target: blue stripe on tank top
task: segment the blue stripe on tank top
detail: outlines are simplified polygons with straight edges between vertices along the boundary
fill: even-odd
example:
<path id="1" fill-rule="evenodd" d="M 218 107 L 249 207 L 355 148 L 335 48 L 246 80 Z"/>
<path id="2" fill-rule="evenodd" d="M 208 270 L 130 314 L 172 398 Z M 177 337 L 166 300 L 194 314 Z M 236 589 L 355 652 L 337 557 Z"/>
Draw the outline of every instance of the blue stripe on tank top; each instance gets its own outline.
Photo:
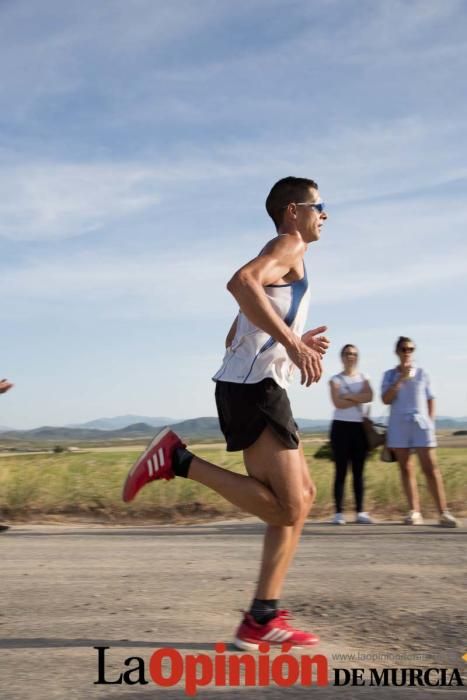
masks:
<path id="1" fill-rule="evenodd" d="M 292 295 L 291 304 L 289 310 L 284 318 L 284 322 L 289 328 L 295 320 L 299 306 L 308 288 L 308 280 L 305 265 L 304 267 L 304 277 L 301 279 L 291 283 L 290 285 L 268 285 L 271 286 L 291 286 Z M 252 371 L 254 365 L 259 355 L 272 347 L 277 342 L 274 338 L 270 337 L 260 349 L 253 360 L 249 371 L 243 382 L 245 384 Z"/>

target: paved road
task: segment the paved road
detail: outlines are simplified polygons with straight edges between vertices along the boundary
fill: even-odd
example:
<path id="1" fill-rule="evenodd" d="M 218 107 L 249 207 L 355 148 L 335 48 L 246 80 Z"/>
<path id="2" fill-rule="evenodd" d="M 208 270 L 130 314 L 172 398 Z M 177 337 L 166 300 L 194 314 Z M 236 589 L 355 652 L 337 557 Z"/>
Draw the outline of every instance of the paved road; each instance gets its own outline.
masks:
<path id="1" fill-rule="evenodd" d="M 0 537 L 2 592 L 0 615 L 0 700 L 97 700 L 165 698 L 172 700 L 185 697 L 183 687 L 162 690 L 155 685 L 97 685 L 97 653 L 93 646 L 109 646 L 106 670 L 110 681 L 129 668 L 124 666 L 125 658 L 139 655 L 147 663 L 152 653 L 160 647 L 172 647 L 184 655 L 202 653 L 213 655 L 214 642 L 228 642 L 253 591 L 263 527 L 254 519 L 185 526 L 123 527 L 81 526 L 18 526 Z M 413 529 L 392 523 L 370 527 L 350 525 L 340 529 L 324 523 L 309 523 L 288 580 L 283 603 L 293 611 L 300 624 L 319 633 L 322 642 L 316 651 L 327 656 L 330 668 L 439 667 L 466 669 L 462 656 L 467 650 L 463 588 L 465 581 L 466 528 L 447 530 L 428 525 Z M 209 686 L 197 693 L 200 698 L 306 698 L 312 693 L 318 698 L 409 698 L 413 700 L 459 698 L 461 689 L 348 688 L 257 688 L 220 689 Z M 336 654 L 371 655 L 359 659 L 337 660 Z"/>

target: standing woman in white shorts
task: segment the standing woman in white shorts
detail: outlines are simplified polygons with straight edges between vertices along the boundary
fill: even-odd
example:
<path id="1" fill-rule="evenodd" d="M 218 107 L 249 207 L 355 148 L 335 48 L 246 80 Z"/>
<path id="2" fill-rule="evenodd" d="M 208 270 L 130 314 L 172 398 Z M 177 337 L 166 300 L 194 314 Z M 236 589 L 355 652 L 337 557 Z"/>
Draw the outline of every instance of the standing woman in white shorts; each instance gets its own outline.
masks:
<path id="1" fill-rule="evenodd" d="M 402 484 L 407 497 L 410 511 L 405 520 L 406 524 L 415 525 L 423 524 L 414 466 L 410 459 L 411 451 L 415 451 L 427 481 L 428 487 L 433 498 L 440 516 L 440 525 L 444 527 L 457 527 L 458 523 L 447 509 L 443 481 L 435 459 L 436 436 L 435 431 L 435 401 L 428 374 L 413 363 L 414 343 L 409 337 L 400 336 L 396 344 L 395 350 L 400 362 L 395 368 L 387 370 L 384 374 L 382 384 L 382 402 L 391 406 L 387 438 L 387 444 L 395 453 L 400 469 Z"/>

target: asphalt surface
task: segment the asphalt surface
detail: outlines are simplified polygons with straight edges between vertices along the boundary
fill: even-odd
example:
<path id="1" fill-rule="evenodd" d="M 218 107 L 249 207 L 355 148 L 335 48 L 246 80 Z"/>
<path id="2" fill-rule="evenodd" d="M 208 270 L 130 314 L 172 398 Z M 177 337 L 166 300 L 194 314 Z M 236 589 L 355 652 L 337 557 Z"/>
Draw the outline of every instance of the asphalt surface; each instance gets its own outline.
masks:
<path id="1" fill-rule="evenodd" d="M 0 536 L 0 559 L 2 590 L 0 613 L 0 700 L 54 700 L 185 698 L 184 679 L 174 688 L 162 688 L 151 681 L 148 668 L 151 655 L 160 648 L 176 649 L 185 660 L 187 655 L 207 654 L 213 659 L 215 642 L 230 642 L 238 622 L 253 593 L 261 547 L 262 524 L 250 519 L 189 526 L 117 527 L 70 525 L 18 525 Z M 308 698 L 386 698 L 438 699 L 459 697 L 464 688 L 388 687 L 333 687 L 334 668 L 362 668 L 368 684 L 370 668 L 457 668 L 463 673 L 466 668 L 467 637 L 465 623 L 466 527 L 446 531 L 434 525 L 408 527 L 392 523 L 373 526 L 346 525 L 342 527 L 310 522 L 306 527 L 296 559 L 287 580 L 282 604 L 293 612 L 296 624 L 319 634 L 322 643 L 313 651 L 327 657 L 331 684 L 327 687 L 259 687 L 219 688 L 211 684 L 197 691 L 200 698 Z M 123 663 L 129 657 L 142 657 L 148 685 L 98 685 L 97 646 L 106 646 L 106 680 L 114 680 L 140 662 Z M 337 658 L 344 654 L 354 654 L 354 658 Z M 228 646 L 227 655 L 239 652 Z M 305 652 L 295 651 L 297 659 Z"/>

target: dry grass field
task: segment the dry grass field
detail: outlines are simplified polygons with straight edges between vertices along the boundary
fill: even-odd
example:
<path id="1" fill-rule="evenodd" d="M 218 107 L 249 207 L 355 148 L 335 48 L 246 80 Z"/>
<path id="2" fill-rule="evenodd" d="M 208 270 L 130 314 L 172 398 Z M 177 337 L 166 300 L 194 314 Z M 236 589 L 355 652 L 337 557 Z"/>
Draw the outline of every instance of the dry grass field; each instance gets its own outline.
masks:
<path id="1" fill-rule="evenodd" d="M 127 472 L 140 450 L 138 446 L 83 449 L 75 453 L 2 455 L 0 462 L 0 511 L 7 520 L 40 520 L 84 519 L 99 522 L 126 522 L 137 519 L 153 522 L 162 522 L 241 514 L 219 496 L 197 483 L 183 479 L 153 484 L 144 489 L 132 504 L 126 505 L 121 501 L 121 489 Z M 407 510 L 401 490 L 397 465 L 382 464 L 375 454 L 366 465 L 366 508 L 377 517 L 397 519 Z M 441 437 L 438 458 L 445 483 L 449 505 L 455 513 L 462 514 L 467 498 L 467 441 L 465 437 L 457 439 L 447 436 Z M 324 518 L 332 513 L 331 495 L 334 466 L 328 459 L 314 459 L 314 454 L 322 439 L 313 437 L 304 440 L 305 453 L 319 492 L 312 517 Z M 214 443 L 195 446 L 199 455 L 228 469 L 243 472 L 240 454 L 227 454 L 221 445 Z M 423 510 L 426 515 L 435 514 L 423 479 L 419 473 Z M 349 474 L 347 486 L 347 509 L 352 510 L 351 479 Z"/>

